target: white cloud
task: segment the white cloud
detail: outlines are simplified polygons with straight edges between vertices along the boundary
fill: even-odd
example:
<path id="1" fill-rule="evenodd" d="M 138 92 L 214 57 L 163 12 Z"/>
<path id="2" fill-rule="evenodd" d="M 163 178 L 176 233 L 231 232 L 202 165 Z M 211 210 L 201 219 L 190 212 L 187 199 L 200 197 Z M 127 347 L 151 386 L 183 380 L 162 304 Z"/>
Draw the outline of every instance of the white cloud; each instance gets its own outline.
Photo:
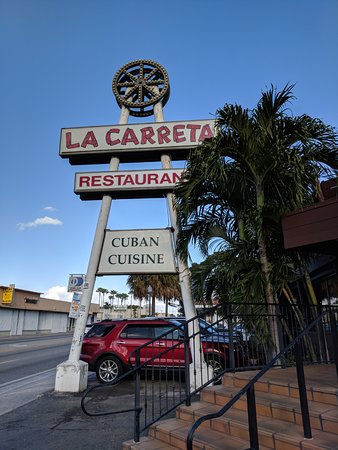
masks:
<path id="1" fill-rule="evenodd" d="M 94 291 L 92 297 L 91 303 L 99 304 L 99 294 Z"/>
<path id="2" fill-rule="evenodd" d="M 69 292 L 67 292 L 67 287 L 65 286 L 54 286 L 50 288 L 43 294 L 44 299 L 45 298 L 57 300 L 69 301 L 69 303 L 72 299 L 73 293 Z"/>
<path id="3" fill-rule="evenodd" d="M 20 231 L 22 231 L 26 229 L 31 228 L 37 227 L 43 225 L 51 225 L 55 226 L 56 225 L 60 225 L 64 224 L 58 219 L 49 217 L 50 216 L 43 216 L 45 217 L 38 218 L 31 222 L 21 223 L 19 223 L 16 225 Z"/>
<path id="4" fill-rule="evenodd" d="M 43 210 L 48 211 L 54 211 L 57 209 L 55 207 L 51 206 L 47 206 L 43 208 Z"/>
<path id="5" fill-rule="evenodd" d="M 65 301 L 71 302 L 73 297 L 73 292 L 67 292 L 68 287 L 64 286 L 57 285 L 50 288 L 42 295 L 42 297 L 50 299 Z M 99 303 L 98 299 L 98 295 L 95 291 L 92 297 L 92 303 Z"/>

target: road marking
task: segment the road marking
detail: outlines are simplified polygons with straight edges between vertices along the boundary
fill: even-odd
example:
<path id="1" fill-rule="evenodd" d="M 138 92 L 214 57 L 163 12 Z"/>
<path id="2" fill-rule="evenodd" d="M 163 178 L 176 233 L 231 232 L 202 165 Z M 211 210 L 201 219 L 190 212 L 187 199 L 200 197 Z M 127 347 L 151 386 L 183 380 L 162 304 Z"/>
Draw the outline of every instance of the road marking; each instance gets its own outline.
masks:
<path id="1" fill-rule="evenodd" d="M 4 364 L 12 362 L 17 361 L 20 359 L 18 358 L 16 359 L 9 360 L 1 362 L 0 363 L 0 364 Z"/>
<path id="2" fill-rule="evenodd" d="M 0 383 L 0 388 L 11 385 L 12 384 L 23 381 L 28 380 L 32 378 L 36 377 L 40 375 L 46 374 L 56 370 L 54 367 L 53 369 L 49 369 L 41 372 L 26 376 L 26 377 L 21 378 L 14 380 L 1 384 Z"/>
<path id="3" fill-rule="evenodd" d="M 0 416 L 1 416 L 36 399 L 47 391 L 51 391 L 54 387 L 56 369 L 50 369 L 45 371 L 5 383 L 0 386 L 0 395 L 1 399 L 0 408 Z"/>

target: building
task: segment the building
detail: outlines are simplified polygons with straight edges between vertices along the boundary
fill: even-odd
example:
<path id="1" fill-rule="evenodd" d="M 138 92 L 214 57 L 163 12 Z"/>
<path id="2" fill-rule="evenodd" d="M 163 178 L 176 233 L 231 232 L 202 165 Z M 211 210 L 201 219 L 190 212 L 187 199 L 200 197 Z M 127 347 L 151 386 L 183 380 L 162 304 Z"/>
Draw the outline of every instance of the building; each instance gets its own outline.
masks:
<path id="1" fill-rule="evenodd" d="M 44 334 L 71 331 L 74 327 L 75 319 L 69 317 L 70 303 L 63 301 L 50 299 L 41 297 L 41 292 L 30 291 L 16 288 L 11 289 L 11 286 L 0 286 L 0 336 L 5 336 L 35 334 Z M 99 305 L 91 304 L 88 321 L 96 321 Z"/>
<path id="2" fill-rule="evenodd" d="M 282 219 L 282 227 L 284 239 L 284 245 L 285 249 L 296 249 L 308 254 L 315 256 L 308 268 L 317 298 L 321 303 L 325 304 L 329 302 L 336 305 L 338 301 L 338 201 L 337 180 L 329 180 L 321 183 L 323 198 L 318 202 L 285 215 Z M 297 289 L 301 298 L 304 297 L 302 286 L 298 283 Z"/>

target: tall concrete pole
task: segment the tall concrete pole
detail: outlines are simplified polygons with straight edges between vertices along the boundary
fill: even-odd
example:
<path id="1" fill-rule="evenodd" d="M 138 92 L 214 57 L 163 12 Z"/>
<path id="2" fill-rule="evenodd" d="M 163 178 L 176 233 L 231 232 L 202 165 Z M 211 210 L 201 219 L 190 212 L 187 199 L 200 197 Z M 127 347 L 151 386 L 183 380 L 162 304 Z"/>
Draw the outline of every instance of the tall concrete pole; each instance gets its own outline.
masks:
<path id="1" fill-rule="evenodd" d="M 190 383 L 192 388 L 196 388 L 200 386 L 208 380 L 208 372 L 201 349 L 200 335 L 196 334 L 199 330 L 199 322 L 196 320 L 189 323 L 189 335 L 191 336 L 195 335 L 194 342 L 194 349 L 196 350 L 191 352 L 192 356 L 192 362 L 190 365 Z M 196 316 L 197 312 L 195 306 L 192 296 L 190 278 L 190 272 L 186 262 L 177 255 L 177 259 L 179 275 L 179 279 L 186 320 L 189 320 Z M 167 201 L 171 224 L 174 229 L 174 242 L 176 246 L 178 232 L 177 219 L 177 215 L 174 206 L 174 198 L 173 194 L 169 193 L 167 195 Z M 154 105 L 154 112 L 155 122 L 163 122 L 164 120 L 162 104 L 161 102 Z M 171 157 L 163 153 L 161 156 L 162 169 L 172 169 Z"/>
<path id="2" fill-rule="evenodd" d="M 108 222 L 112 199 L 110 195 L 104 195 L 102 201 L 93 243 L 88 265 L 86 277 L 86 287 L 83 291 L 80 307 L 79 316 L 76 321 L 75 328 L 68 360 L 57 366 L 55 385 L 55 391 L 60 392 L 80 392 L 86 389 L 88 376 L 88 364 L 79 360 L 81 349 L 89 312 L 90 305 L 94 289 L 96 278 L 96 273 L 103 244 L 105 230 Z M 129 109 L 122 105 L 120 116 L 119 124 L 124 124 L 128 123 L 129 115 Z M 114 171 L 118 170 L 119 164 L 119 158 L 112 157 L 110 163 L 109 170 Z"/>

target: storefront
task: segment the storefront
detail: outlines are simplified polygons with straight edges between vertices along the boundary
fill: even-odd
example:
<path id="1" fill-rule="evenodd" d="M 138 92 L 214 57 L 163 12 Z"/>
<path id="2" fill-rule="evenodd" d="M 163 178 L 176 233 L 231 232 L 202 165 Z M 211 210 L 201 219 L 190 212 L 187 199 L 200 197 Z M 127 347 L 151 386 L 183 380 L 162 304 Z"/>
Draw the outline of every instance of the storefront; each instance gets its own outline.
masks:
<path id="1" fill-rule="evenodd" d="M 41 297 L 41 293 L 14 288 L 6 286 L 0 286 L 0 336 L 4 336 L 32 334 L 43 334 L 65 332 L 74 329 L 75 319 L 69 317 L 70 302 L 49 299 Z M 94 304 L 90 308 L 90 320 L 92 316 L 95 322 L 99 309 L 98 305 Z"/>

